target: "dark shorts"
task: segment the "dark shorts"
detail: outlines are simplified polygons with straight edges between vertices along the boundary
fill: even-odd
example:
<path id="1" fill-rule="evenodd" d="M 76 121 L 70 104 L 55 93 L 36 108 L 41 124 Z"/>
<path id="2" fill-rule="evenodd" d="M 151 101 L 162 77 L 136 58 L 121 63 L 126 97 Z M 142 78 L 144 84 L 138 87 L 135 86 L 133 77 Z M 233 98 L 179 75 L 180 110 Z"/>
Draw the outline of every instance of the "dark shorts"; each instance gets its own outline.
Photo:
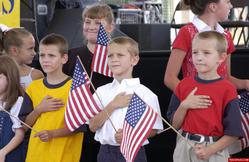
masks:
<path id="1" fill-rule="evenodd" d="M 126 162 L 126 161 L 120 151 L 120 146 L 103 145 L 101 145 L 100 148 L 97 159 L 98 162 Z M 137 154 L 136 159 L 135 157 L 135 162 L 147 162 L 146 153 L 144 147 L 141 147 Z"/>

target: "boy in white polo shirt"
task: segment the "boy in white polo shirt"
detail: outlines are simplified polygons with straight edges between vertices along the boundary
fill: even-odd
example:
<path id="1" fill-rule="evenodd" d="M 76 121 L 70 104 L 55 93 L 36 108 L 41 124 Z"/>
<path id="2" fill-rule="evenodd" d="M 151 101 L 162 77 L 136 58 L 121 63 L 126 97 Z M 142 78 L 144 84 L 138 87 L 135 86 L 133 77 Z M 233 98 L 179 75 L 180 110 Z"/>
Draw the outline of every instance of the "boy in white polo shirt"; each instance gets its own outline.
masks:
<path id="1" fill-rule="evenodd" d="M 120 151 L 120 146 L 122 139 L 122 128 L 126 113 L 128 105 L 134 92 L 141 97 L 143 101 L 149 105 L 159 114 L 161 114 L 158 99 L 156 95 L 150 90 L 148 88 L 141 84 L 139 78 L 132 78 L 133 67 L 138 63 L 139 59 L 139 53 L 138 44 L 132 39 L 128 37 L 117 37 L 111 41 L 110 48 L 108 56 L 108 64 L 114 76 L 113 82 L 100 87 L 96 91 L 94 95 L 96 101 L 103 110 L 103 111 L 98 114 L 90 120 L 89 126 L 91 131 L 96 132 L 95 136 L 95 140 L 99 141 L 101 144 L 100 150 L 98 156 L 98 162 L 108 162 L 112 161 L 119 162 L 125 162 L 124 158 Z M 156 135 L 157 131 L 163 129 L 162 120 L 158 117 L 151 131 L 150 137 Z M 147 161 L 144 147 L 141 147 L 136 157 L 135 162 L 145 162 Z M 110 118 L 114 125 L 117 130 L 117 133 L 114 129 L 110 121 L 107 114 L 109 114 Z M 147 139 L 143 145 L 148 144 L 148 140 Z"/>

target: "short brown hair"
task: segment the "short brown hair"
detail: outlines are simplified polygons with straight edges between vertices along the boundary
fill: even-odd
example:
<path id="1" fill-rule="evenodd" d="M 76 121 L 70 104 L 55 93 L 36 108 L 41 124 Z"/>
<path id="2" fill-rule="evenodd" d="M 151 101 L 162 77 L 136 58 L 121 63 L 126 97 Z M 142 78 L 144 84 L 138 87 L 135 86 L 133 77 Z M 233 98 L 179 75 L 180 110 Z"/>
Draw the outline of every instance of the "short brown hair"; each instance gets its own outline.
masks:
<path id="1" fill-rule="evenodd" d="M 111 40 L 110 45 L 112 44 L 127 45 L 128 45 L 128 49 L 127 47 L 128 52 L 134 56 L 139 56 L 139 50 L 138 43 L 136 41 L 129 37 L 125 36 L 119 36 L 121 37 L 117 37 Z"/>
<path id="2" fill-rule="evenodd" d="M 193 40 L 192 43 L 195 43 L 193 42 L 197 40 L 195 39 L 208 40 L 215 40 L 216 42 L 216 47 L 215 47 L 218 52 L 221 53 L 226 53 L 227 51 L 227 46 L 228 48 L 227 41 L 224 35 L 218 32 L 214 31 L 204 31 L 206 32 L 201 32 L 196 35 Z"/>
<path id="3" fill-rule="evenodd" d="M 7 78 L 7 83 L 8 81 L 7 88 L 3 97 L 3 101 L 6 102 L 4 109 L 8 110 L 12 109 L 11 108 L 15 103 L 19 96 L 22 96 L 23 91 L 20 84 L 20 76 L 17 63 L 9 56 L 7 55 L 1 55 L 0 58 L 0 74 L 4 74 Z"/>
<path id="4" fill-rule="evenodd" d="M 53 33 L 47 35 L 40 41 L 40 45 L 56 45 L 58 47 L 59 51 L 59 52 L 61 55 L 69 53 L 68 52 L 68 43 L 66 39 L 61 35 Z"/>
<path id="5" fill-rule="evenodd" d="M 113 12 L 111 8 L 111 7 L 106 4 L 92 4 L 94 5 L 90 5 L 85 8 L 82 14 L 82 16 L 83 22 L 88 16 L 88 18 L 95 19 L 102 19 L 102 18 L 106 20 L 109 24 L 112 24 L 114 21 L 114 17 Z"/>

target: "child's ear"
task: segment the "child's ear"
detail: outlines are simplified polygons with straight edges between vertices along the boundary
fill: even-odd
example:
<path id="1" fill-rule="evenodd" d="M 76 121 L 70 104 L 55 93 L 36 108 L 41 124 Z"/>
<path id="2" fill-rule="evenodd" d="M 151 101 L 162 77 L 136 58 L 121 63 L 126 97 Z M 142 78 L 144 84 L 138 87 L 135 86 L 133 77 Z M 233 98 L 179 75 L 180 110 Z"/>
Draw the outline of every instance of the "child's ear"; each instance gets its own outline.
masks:
<path id="1" fill-rule="evenodd" d="M 132 59 L 132 66 L 134 66 L 138 63 L 139 59 L 139 56 L 137 55 L 135 56 L 133 56 Z"/>
<path id="2" fill-rule="evenodd" d="M 10 46 L 9 51 L 12 56 L 18 56 L 18 49 L 19 51 L 18 47 L 14 46 Z"/>
<path id="3" fill-rule="evenodd" d="M 208 8 L 212 13 L 213 11 L 213 13 L 217 11 L 217 4 L 213 2 L 208 4 Z"/>
<path id="4" fill-rule="evenodd" d="M 64 55 L 63 53 L 62 60 L 62 64 L 66 64 L 68 60 L 68 54 L 66 52 Z"/>
<path id="5" fill-rule="evenodd" d="M 224 52 L 225 53 L 220 54 L 220 59 L 218 63 L 220 64 L 226 60 L 227 56 L 228 55 Z"/>

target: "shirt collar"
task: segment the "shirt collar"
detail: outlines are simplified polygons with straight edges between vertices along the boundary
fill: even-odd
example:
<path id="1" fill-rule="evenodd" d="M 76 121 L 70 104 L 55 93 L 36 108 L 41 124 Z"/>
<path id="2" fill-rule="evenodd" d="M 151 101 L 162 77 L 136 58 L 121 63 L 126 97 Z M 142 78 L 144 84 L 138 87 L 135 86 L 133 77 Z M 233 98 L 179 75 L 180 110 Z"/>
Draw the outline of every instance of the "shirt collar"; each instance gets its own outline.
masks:
<path id="1" fill-rule="evenodd" d="M 209 26 L 203 21 L 196 16 L 195 16 L 192 22 L 196 28 L 197 28 L 198 32 L 209 31 L 211 30 L 211 27 Z M 224 33 L 224 29 L 218 22 L 216 26 L 216 31 L 223 34 Z"/>
<path id="2" fill-rule="evenodd" d="M 123 79 L 120 84 L 115 78 L 111 84 L 112 88 L 114 86 L 123 85 L 132 86 L 140 84 L 140 79 L 138 78 L 132 78 L 128 79 Z"/>

